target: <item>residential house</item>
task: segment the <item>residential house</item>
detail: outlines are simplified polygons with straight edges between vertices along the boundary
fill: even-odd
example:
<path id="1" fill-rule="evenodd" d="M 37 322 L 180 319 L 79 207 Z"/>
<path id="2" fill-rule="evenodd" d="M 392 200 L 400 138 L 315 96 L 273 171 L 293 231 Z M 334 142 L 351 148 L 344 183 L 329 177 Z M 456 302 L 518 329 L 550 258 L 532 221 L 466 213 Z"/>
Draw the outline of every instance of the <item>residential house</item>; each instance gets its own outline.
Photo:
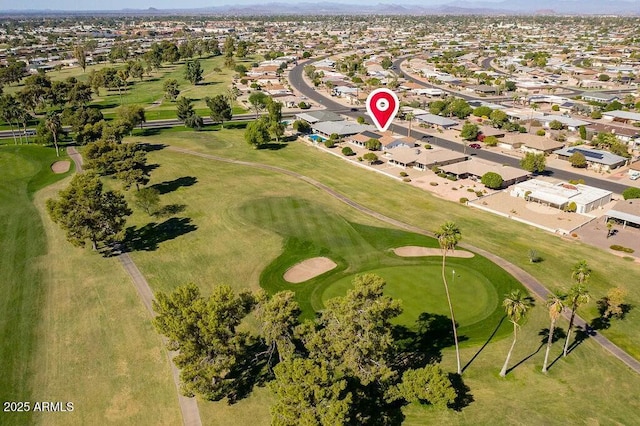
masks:
<path id="1" fill-rule="evenodd" d="M 585 128 L 589 132 L 595 135 L 602 133 L 610 133 L 615 135 L 617 139 L 631 147 L 633 149 L 637 149 L 640 144 L 640 128 L 634 127 L 627 127 L 598 123 L 592 123 Z"/>
<path id="2" fill-rule="evenodd" d="M 564 144 L 546 137 L 529 134 L 514 134 L 508 136 L 511 138 L 521 142 L 521 151 L 527 153 L 542 154 L 549 155 L 555 151 L 564 147 Z"/>
<path id="3" fill-rule="evenodd" d="M 584 155 L 586 159 L 588 168 L 598 171 L 607 171 L 615 169 L 626 164 L 627 159 L 607 151 L 577 146 L 579 147 L 568 147 L 553 151 L 560 158 L 568 161 L 571 156 L 575 153 L 578 152 Z"/>
<path id="4" fill-rule="evenodd" d="M 521 169 L 509 166 L 502 165 L 474 158 L 470 160 L 448 165 L 440 168 L 443 172 L 454 175 L 461 179 L 469 177 L 475 179 L 480 180 L 482 176 L 489 172 L 494 172 L 500 175 L 503 179 L 503 186 L 505 187 L 529 179 L 530 173 Z"/>
<path id="5" fill-rule="evenodd" d="M 435 128 L 448 129 L 458 124 L 458 122 L 454 120 L 444 117 L 432 114 L 421 114 L 423 115 L 418 115 L 414 117 L 417 120 L 422 123 L 426 124 L 431 127 Z"/>
<path id="6" fill-rule="evenodd" d="M 601 103 L 605 103 L 607 104 L 617 100 L 617 101 L 621 100 L 619 96 L 607 93 L 593 92 L 584 92 L 580 94 L 581 98 L 586 101 L 592 101 Z"/>
<path id="7" fill-rule="evenodd" d="M 342 121 L 345 119 L 343 117 L 333 112 L 325 110 L 319 110 L 315 111 L 311 111 L 299 113 L 295 115 L 295 119 L 305 121 L 310 124 L 321 122 L 332 121 Z"/>
<path id="8" fill-rule="evenodd" d="M 466 160 L 468 157 L 465 155 L 455 151 L 442 148 L 436 148 L 430 149 L 402 146 L 387 150 L 385 156 L 389 158 L 388 163 L 403 168 L 412 167 L 419 170 L 427 170 L 437 166 L 444 166 Z"/>
<path id="9" fill-rule="evenodd" d="M 537 119 L 542 123 L 544 127 L 549 128 L 549 124 L 553 121 L 557 121 L 561 123 L 570 131 L 577 131 L 580 126 L 585 126 L 590 124 L 590 122 L 584 121 L 561 115 L 545 115 Z"/>
<path id="10" fill-rule="evenodd" d="M 640 122 L 640 113 L 636 113 L 628 111 L 615 110 L 613 111 L 608 111 L 602 113 L 603 120 L 608 121 L 614 121 L 628 123 Z"/>
<path id="11" fill-rule="evenodd" d="M 313 132 L 322 136 L 329 137 L 333 134 L 337 134 L 341 138 L 354 135 L 368 130 L 370 131 L 374 130 L 374 127 L 370 125 L 360 124 L 350 121 L 342 120 L 344 121 L 324 121 L 311 124 Z"/>
<path id="12" fill-rule="evenodd" d="M 623 223 L 623 229 L 628 225 L 640 228 L 640 199 L 632 199 L 628 200 L 622 200 L 617 202 L 612 209 L 608 211 L 604 221 L 608 221 L 611 218 Z"/>
<path id="13" fill-rule="evenodd" d="M 510 195 L 518 197 L 562 210 L 568 208 L 571 203 L 575 203 L 577 213 L 586 214 L 597 208 L 601 208 L 611 201 L 612 192 L 598 188 L 581 184 L 575 185 L 563 182 L 553 183 L 537 179 L 533 179 L 528 181 L 516 184 L 511 190 Z"/>

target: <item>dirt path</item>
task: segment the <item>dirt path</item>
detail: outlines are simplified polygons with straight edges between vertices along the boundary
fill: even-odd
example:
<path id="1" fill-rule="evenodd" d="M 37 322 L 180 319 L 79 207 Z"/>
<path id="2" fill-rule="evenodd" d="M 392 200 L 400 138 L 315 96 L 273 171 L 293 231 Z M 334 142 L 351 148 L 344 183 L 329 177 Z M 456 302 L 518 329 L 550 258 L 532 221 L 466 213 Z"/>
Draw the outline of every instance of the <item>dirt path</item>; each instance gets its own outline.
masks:
<path id="1" fill-rule="evenodd" d="M 127 273 L 129 274 L 140 297 L 151 317 L 157 316 L 152 307 L 152 301 L 155 299 L 152 291 L 146 279 L 131 258 L 128 253 L 118 255 L 118 259 Z M 168 355 L 170 360 L 171 369 L 174 380 L 178 390 L 178 399 L 182 414 L 184 426 L 201 426 L 202 424 L 196 399 L 183 396 L 179 390 L 180 384 L 179 371 L 172 360 L 178 353 L 174 351 L 169 351 Z M 163 337 L 163 343 L 167 343 Z"/>
<path id="2" fill-rule="evenodd" d="M 127 273 L 129 274 L 142 302 L 152 318 L 157 314 L 153 311 L 152 304 L 154 297 L 153 293 L 146 279 L 128 254 L 124 253 L 118 256 L 118 259 Z M 183 396 L 180 391 L 180 384 L 179 371 L 172 360 L 178 353 L 170 350 L 168 356 L 170 363 L 173 378 L 176 386 L 178 399 L 184 426 L 201 426 L 202 424 L 196 399 Z M 67 147 L 67 153 L 74 162 L 76 167 L 76 172 L 81 173 L 83 161 L 81 156 L 74 147 Z M 163 344 L 167 342 L 163 339 Z"/>
<path id="3" fill-rule="evenodd" d="M 211 160 L 268 170 L 294 177 L 324 191 L 333 197 L 361 212 L 379 220 L 405 230 L 419 234 L 434 237 L 432 233 L 417 227 L 389 217 L 359 204 L 322 183 L 301 174 L 280 167 L 264 164 L 238 160 L 198 152 L 171 146 L 167 149 L 174 151 Z M 531 275 L 515 265 L 487 251 L 468 244 L 460 244 L 460 247 L 479 254 L 487 258 L 501 267 L 511 274 L 541 300 L 545 300 L 550 291 Z M 595 341 L 637 373 L 640 374 L 640 362 L 624 351 L 604 336 L 589 327 L 584 319 L 576 315 L 575 324 L 585 329 L 591 330 L 590 338 Z M 569 320 L 570 311 L 566 310 L 563 315 Z"/>

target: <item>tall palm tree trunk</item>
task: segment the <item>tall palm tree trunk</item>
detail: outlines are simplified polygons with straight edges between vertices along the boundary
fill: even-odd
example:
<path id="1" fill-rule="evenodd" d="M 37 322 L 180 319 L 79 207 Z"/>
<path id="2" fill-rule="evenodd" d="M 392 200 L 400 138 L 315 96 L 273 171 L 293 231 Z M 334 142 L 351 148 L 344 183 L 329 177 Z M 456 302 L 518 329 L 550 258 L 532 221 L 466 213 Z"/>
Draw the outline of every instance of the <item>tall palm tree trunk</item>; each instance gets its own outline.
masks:
<path id="1" fill-rule="evenodd" d="M 454 339 L 456 351 L 457 369 L 457 373 L 461 375 L 461 366 L 459 350 L 458 344 L 457 331 L 454 313 L 452 305 L 446 277 L 445 264 L 446 266 L 446 249 L 443 254 L 442 269 L 442 276 L 444 284 L 451 317 Z"/>
<path id="2" fill-rule="evenodd" d="M 512 344 L 508 353 L 504 364 L 501 371 L 500 370 L 500 374 L 501 378 L 506 376 L 508 364 L 513 350 L 517 340 L 517 324 L 514 322 L 513 340 Z"/>
<path id="3" fill-rule="evenodd" d="M 567 356 L 570 338 L 575 316 L 575 312 L 577 308 L 577 307 L 574 302 L 572 306 L 572 311 L 568 328 L 567 335 L 564 346 L 563 353 L 563 357 Z"/>
<path id="4" fill-rule="evenodd" d="M 12 122 L 9 120 L 7 120 L 8 125 L 9 124 L 13 139 L 14 139 L 14 144 L 17 145 L 17 141 L 16 136 L 14 131 Z"/>
<path id="5" fill-rule="evenodd" d="M 54 139 L 54 143 L 56 151 L 56 156 L 59 157 L 59 149 L 57 140 L 57 136 L 55 132 L 54 133 L 53 135 Z"/>
<path id="6" fill-rule="evenodd" d="M 548 367 L 548 358 L 553 339 L 553 334 L 555 327 L 555 321 L 554 319 L 551 323 L 549 333 L 547 344 L 547 346 L 542 371 L 543 373 L 547 373 Z"/>

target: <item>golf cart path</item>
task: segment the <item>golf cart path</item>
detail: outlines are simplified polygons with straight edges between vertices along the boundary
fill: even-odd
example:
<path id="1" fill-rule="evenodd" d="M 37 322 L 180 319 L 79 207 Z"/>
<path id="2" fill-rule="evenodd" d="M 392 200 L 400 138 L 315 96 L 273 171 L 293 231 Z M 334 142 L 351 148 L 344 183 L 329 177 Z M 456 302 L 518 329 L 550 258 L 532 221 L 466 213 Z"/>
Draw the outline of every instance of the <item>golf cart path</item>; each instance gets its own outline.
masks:
<path id="1" fill-rule="evenodd" d="M 184 426 L 201 426 L 202 423 L 196 399 L 187 397 L 181 394 L 179 372 L 173 361 L 174 357 L 178 354 L 174 351 L 169 351 L 168 354 L 173 378 L 176 386 L 179 405 L 181 412 Z M 142 302 L 152 318 L 157 314 L 153 311 L 152 304 L 154 297 L 153 293 L 147 281 L 127 252 L 117 256 L 125 271 L 129 274 Z M 81 156 L 74 147 L 68 147 L 67 152 L 70 158 L 74 161 L 76 168 L 76 172 L 80 173 L 84 170 L 82 169 L 83 161 Z M 166 343 L 164 337 L 161 342 Z"/>
<path id="2" fill-rule="evenodd" d="M 367 215 L 394 226 L 418 234 L 434 237 L 433 233 L 384 215 L 360 204 L 320 182 L 309 177 L 287 169 L 271 165 L 232 159 L 194 151 L 169 145 L 168 150 L 216 161 L 273 171 L 299 179 L 323 191 L 359 211 Z M 459 244 L 460 247 L 482 255 L 501 267 L 512 275 L 541 300 L 545 300 L 550 291 L 531 275 L 522 269 L 502 258 L 487 251 L 468 244 Z M 574 321 L 575 325 L 580 327 L 584 330 L 589 330 L 589 338 L 594 340 L 634 371 L 640 375 L 640 362 L 627 353 L 604 336 L 589 327 L 586 321 L 576 314 Z M 570 310 L 566 309 L 562 314 L 567 320 L 570 316 Z"/>

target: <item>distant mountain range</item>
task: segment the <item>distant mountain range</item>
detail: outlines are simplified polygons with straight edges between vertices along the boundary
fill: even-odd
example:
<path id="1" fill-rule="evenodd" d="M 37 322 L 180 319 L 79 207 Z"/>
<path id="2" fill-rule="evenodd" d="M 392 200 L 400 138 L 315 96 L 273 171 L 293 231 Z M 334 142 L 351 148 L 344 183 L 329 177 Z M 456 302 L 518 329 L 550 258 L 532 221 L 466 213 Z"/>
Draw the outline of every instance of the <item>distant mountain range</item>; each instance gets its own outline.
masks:
<path id="1" fill-rule="evenodd" d="M 444 0 L 439 4 L 425 5 L 426 4 L 358 3 L 354 3 L 312 2 L 282 2 L 226 5 L 193 9 L 159 9 L 153 8 L 143 9 L 105 10 L 100 12 L 113 14 L 117 13 L 155 15 L 183 14 L 240 15 L 359 15 L 368 14 L 391 15 L 464 15 L 475 14 L 479 15 L 524 14 L 599 15 L 640 15 L 640 4 L 636 1 L 614 0 L 506 0 L 496 2 L 486 1 L 452 1 L 448 3 Z M 55 10 L 40 11 L 6 10 L 0 13 L 19 14 L 57 14 Z M 85 14 L 89 11 L 78 11 L 77 14 Z M 67 14 L 75 12 L 63 11 Z"/>

